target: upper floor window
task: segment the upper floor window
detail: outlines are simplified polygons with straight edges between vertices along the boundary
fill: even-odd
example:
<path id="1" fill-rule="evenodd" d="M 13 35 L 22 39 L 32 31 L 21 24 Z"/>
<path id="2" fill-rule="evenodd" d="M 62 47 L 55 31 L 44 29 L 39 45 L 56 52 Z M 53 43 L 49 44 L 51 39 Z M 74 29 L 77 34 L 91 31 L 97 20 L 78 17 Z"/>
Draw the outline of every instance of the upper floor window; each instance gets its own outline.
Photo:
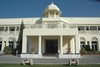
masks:
<path id="1" fill-rule="evenodd" d="M 0 31 L 4 31 L 4 27 L 0 27 Z"/>
<path id="2" fill-rule="evenodd" d="M 98 30 L 100 31 L 100 26 L 98 26 Z"/>
<path id="3" fill-rule="evenodd" d="M 97 26 L 90 26 L 90 30 L 97 30 Z"/>
<path id="4" fill-rule="evenodd" d="M 89 30 L 89 26 L 86 26 L 86 30 Z"/>
<path id="5" fill-rule="evenodd" d="M 15 31 L 15 27 L 9 27 L 10 32 L 11 31 Z"/>
<path id="6" fill-rule="evenodd" d="M 81 30 L 85 30 L 85 27 L 83 26 L 78 26 L 78 30 L 80 31 Z"/>

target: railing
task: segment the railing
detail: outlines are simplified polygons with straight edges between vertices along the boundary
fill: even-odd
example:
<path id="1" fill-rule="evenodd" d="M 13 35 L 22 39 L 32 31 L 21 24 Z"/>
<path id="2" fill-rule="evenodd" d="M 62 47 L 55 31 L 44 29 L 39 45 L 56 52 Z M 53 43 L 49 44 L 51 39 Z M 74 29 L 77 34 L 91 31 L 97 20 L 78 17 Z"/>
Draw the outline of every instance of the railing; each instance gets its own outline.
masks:
<path id="1" fill-rule="evenodd" d="M 32 25 L 27 25 L 24 27 L 29 28 L 68 28 L 70 26 L 63 24 L 34 24 Z"/>

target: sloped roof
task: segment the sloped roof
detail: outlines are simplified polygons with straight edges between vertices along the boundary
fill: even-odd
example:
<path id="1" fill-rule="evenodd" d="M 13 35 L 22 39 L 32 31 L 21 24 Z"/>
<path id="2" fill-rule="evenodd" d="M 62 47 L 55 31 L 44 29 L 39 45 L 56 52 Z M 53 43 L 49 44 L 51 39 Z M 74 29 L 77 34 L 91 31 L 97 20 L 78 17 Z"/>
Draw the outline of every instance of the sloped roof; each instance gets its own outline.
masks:
<path id="1" fill-rule="evenodd" d="M 100 17 L 62 17 L 62 18 L 64 21 L 69 23 L 70 24 L 100 24 Z"/>
<path id="2" fill-rule="evenodd" d="M 53 20 L 57 20 L 60 21 L 60 20 L 69 24 L 100 24 L 100 17 L 60 17 L 58 18 L 53 18 Z M 33 24 L 39 20 L 41 18 L 37 17 L 38 18 L 31 17 L 33 18 L 1 18 L 0 20 L 0 24 L 20 24 L 23 20 L 24 24 Z M 52 21 L 52 18 L 47 18 L 48 21 Z"/>

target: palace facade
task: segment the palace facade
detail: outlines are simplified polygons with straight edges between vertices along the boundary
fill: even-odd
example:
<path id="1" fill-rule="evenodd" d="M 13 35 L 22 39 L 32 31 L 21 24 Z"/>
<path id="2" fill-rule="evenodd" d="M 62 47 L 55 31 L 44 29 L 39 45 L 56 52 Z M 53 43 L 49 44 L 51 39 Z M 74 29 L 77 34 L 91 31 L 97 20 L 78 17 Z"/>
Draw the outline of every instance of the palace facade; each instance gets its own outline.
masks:
<path id="1" fill-rule="evenodd" d="M 61 15 L 62 13 L 60 9 L 53 3 L 51 3 L 44 11 L 43 15 L 44 16 L 35 18 L 36 17 L 28 18 L 1 18 L 0 21 L 0 52 L 2 52 L 4 51 L 4 47 L 7 46 L 13 49 L 19 49 L 17 48 L 21 49 L 21 57 L 24 58 L 43 58 L 51 56 L 54 56 L 60 58 L 79 58 L 80 56 L 80 50 L 83 48 L 87 50 L 96 51 L 100 51 L 100 18 L 98 17 L 62 17 Z M 19 40 L 22 40 L 22 44 L 19 43 Z M 18 47 L 19 44 L 22 47 L 20 48 Z M 18 53 L 18 50 L 16 50 L 16 53 Z"/>

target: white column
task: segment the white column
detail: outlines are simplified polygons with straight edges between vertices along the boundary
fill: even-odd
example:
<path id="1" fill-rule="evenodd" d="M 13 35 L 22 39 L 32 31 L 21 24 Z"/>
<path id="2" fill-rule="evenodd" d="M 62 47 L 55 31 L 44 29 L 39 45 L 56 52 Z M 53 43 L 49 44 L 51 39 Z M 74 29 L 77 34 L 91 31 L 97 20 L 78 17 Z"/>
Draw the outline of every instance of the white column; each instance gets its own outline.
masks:
<path id="1" fill-rule="evenodd" d="M 14 30 L 16 36 L 17 32 L 17 27 L 15 25 L 15 32 Z"/>
<path id="2" fill-rule="evenodd" d="M 22 53 L 27 53 L 27 36 L 24 36 L 23 34 L 23 38 L 22 47 Z"/>
<path id="3" fill-rule="evenodd" d="M 90 51 L 92 48 L 92 41 L 89 41 Z"/>
<path id="4" fill-rule="evenodd" d="M 100 51 L 100 35 L 98 38 L 98 51 Z"/>
<path id="5" fill-rule="evenodd" d="M 5 44 L 3 40 L 2 42 L 2 47 L 1 49 L 2 53 L 5 47 Z"/>
<path id="6" fill-rule="evenodd" d="M 17 44 L 15 40 L 14 43 L 14 48 L 16 48 Z"/>
<path id="7" fill-rule="evenodd" d="M 40 49 L 38 51 L 40 56 L 41 54 L 41 36 L 39 36 L 39 45 L 38 49 Z"/>
<path id="8" fill-rule="evenodd" d="M 75 53 L 75 49 L 76 49 L 74 37 L 73 36 L 71 40 L 70 40 L 71 52 L 71 53 Z"/>
<path id="9" fill-rule="evenodd" d="M 10 32 L 9 27 L 11 26 L 8 26 L 8 31 L 7 29 L 9 35 Z"/>
<path id="10" fill-rule="evenodd" d="M 76 53 L 80 53 L 80 39 L 78 35 L 78 33 L 75 37 L 76 44 L 75 42 L 76 48 Z"/>
<path id="11" fill-rule="evenodd" d="M 60 55 L 63 55 L 63 36 L 60 36 Z"/>

